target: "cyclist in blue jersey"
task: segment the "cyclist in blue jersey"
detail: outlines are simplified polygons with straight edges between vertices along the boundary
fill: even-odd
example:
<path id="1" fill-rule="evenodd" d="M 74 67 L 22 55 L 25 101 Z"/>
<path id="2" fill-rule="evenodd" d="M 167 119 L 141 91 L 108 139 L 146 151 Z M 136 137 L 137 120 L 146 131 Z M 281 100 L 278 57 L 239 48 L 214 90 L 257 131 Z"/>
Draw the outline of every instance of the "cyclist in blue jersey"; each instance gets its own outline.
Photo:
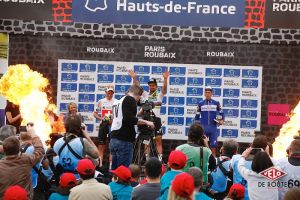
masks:
<path id="1" fill-rule="evenodd" d="M 216 155 L 217 139 L 219 135 L 218 136 L 217 128 L 218 126 L 223 124 L 224 116 L 220 103 L 217 101 L 212 99 L 212 88 L 208 85 L 205 89 L 205 99 L 199 102 L 197 109 L 197 112 L 195 117 L 195 121 L 199 121 L 203 127 L 205 132 L 204 132 L 207 137 L 209 138 L 209 142 L 212 153 L 212 154 Z"/>

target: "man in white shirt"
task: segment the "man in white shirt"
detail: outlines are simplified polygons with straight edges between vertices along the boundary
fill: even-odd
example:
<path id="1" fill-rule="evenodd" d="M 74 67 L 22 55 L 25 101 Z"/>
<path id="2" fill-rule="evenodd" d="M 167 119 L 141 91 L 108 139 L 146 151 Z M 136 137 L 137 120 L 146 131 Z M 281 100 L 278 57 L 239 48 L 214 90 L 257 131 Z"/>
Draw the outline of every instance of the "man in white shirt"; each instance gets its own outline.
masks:
<path id="1" fill-rule="evenodd" d="M 99 130 L 98 134 L 99 142 L 98 148 L 100 156 L 100 165 L 101 167 L 102 163 L 104 157 L 104 153 L 106 149 L 106 147 L 108 143 L 108 134 L 109 136 L 112 120 L 112 107 L 115 101 L 114 96 L 114 88 L 112 87 L 108 87 L 105 93 L 106 94 L 105 98 L 99 100 L 97 104 L 97 108 L 93 115 L 96 119 L 100 120 Z M 110 164 L 111 162 L 111 156 L 110 154 L 109 158 Z"/>
<path id="2" fill-rule="evenodd" d="M 159 93 L 157 82 L 155 78 L 151 78 L 148 83 L 149 88 L 149 92 L 145 91 L 143 92 L 142 97 L 144 100 L 148 100 L 149 102 L 153 102 L 155 106 L 153 109 L 153 111 L 156 117 L 160 117 L 160 111 L 164 95 L 167 93 L 167 89 L 168 79 L 170 74 L 168 70 L 162 74 L 163 76 L 163 85 L 161 90 Z M 159 154 L 159 159 L 162 159 L 162 133 L 161 131 L 159 132 L 155 132 L 155 140 L 157 148 L 157 150 Z M 134 84 L 140 84 L 138 80 L 137 81 L 137 76 L 135 72 L 133 70 L 129 70 L 129 75 L 132 77 Z"/>

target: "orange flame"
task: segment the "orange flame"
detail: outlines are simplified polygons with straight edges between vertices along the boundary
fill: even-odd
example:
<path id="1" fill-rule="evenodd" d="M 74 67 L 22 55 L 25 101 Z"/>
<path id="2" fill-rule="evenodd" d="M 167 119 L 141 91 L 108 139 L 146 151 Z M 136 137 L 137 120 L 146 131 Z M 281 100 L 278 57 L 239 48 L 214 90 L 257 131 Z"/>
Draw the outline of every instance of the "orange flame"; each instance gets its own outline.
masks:
<path id="1" fill-rule="evenodd" d="M 274 151 L 273 152 L 274 158 L 278 159 L 286 157 L 286 150 L 289 146 L 292 141 L 294 140 L 293 137 L 299 135 L 300 125 L 300 101 L 297 106 L 295 108 L 291 113 L 290 120 L 284 124 L 280 130 L 279 136 L 277 137 L 273 146 Z"/>
<path id="2" fill-rule="evenodd" d="M 23 125 L 29 122 L 34 122 L 35 126 L 35 130 L 40 137 L 42 141 L 47 140 L 48 136 L 51 132 L 51 127 L 49 122 L 47 122 L 45 113 L 44 112 L 47 107 L 49 103 L 46 93 L 43 91 L 49 83 L 48 79 L 47 79 L 41 74 L 37 72 L 30 69 L 28 65 L 22 64 L 8 66 L 8 70 L 5 74 L 0 80 L 0 94 L 2 95 L 11 102 L 17 105 L 20 105 L 20 110 L 23 121 L 22 122 Z"/>

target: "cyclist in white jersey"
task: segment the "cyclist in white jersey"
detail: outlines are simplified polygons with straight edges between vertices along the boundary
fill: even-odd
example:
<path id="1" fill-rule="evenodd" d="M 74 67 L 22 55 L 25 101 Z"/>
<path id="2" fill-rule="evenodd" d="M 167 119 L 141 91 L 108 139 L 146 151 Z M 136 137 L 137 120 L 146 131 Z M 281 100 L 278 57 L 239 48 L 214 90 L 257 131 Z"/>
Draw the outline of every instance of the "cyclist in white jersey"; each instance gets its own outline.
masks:
<path id="1" fill-rule="evenodd" d="M 163 84 L 162 88 L 160 92 L 158 91 L 158 87 L 156 79 L 153 78 L 152 77 L 148 83 L 149 88 L 149 92 L 145 91 L 143 92 L 142 97 L 144 100 L 148 100 L 149 102 L 153 102 L 155 106 L 153 109 L 153 111 L 156 117 L 160 117 L 160 111 L 164 95 L 167 93 L 167 89 L 168 79 L 170 74 L 168 70 L 167 70 L 162 74 L 163 76 Z M 160 131 L 159 133 L 155 133 L 155 140 L 157 148 L 157 150 L 159 154 L 159 158 L 162 159 L 162 132 Z M 132 78 L 135 84 L 139 84 L 136 73 L 132 70 L 129 70 L 129 74 Z"/>
<path id="2" fill-rule="evenodd" d="M 109 138 L 108 136 L 110 132 L 110 129 L 112 121 L 111 119 L 112 117 L 112 107 L 115 101 L 116 101 L 113 96 L 114 96 L 114 88 L 112 87 L 108 87 L 105 93 L 107 93 L 106 94 L 105 98 L 99 100 L 97 104 L 97 108 L 93 115 L 96 119 L 100 120 L 99 131 L 98 136 L 99 140 L 98 151 L 99 149 L 100 159 L 100 165 L 101 167 L 102 163 L 104 157 L 104 153 L 109 142 Z M 110 164 L 111 162 L 111 156 L 110 154 L 109 158 Z"/>

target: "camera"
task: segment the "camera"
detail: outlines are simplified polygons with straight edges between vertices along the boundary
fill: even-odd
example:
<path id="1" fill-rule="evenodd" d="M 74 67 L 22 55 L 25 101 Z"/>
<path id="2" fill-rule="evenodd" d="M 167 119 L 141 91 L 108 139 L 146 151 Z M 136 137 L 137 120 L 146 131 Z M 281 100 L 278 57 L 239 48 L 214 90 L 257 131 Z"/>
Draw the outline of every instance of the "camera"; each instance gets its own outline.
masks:
<path id="1" fill-rule="evenodd" d="M 155 130 L 153 130 L 146 125 L 138 125 L 138 128 L 140 132 L 141 137 L 142 136 L 149 136 L 153 137 L 155 136 L 155 132 L 157 132 L 161 130 L 162 122 L 161 124 L 161 119 L 158 117 L 156 117 L 153 111 L 153 109 L 155 106 L 153 102 L 146 101 L 140 104 L 140 107 L 141 105 L 143 111 L 142 118 L 142 119 L 153 122 L 155 126 Z"/>

